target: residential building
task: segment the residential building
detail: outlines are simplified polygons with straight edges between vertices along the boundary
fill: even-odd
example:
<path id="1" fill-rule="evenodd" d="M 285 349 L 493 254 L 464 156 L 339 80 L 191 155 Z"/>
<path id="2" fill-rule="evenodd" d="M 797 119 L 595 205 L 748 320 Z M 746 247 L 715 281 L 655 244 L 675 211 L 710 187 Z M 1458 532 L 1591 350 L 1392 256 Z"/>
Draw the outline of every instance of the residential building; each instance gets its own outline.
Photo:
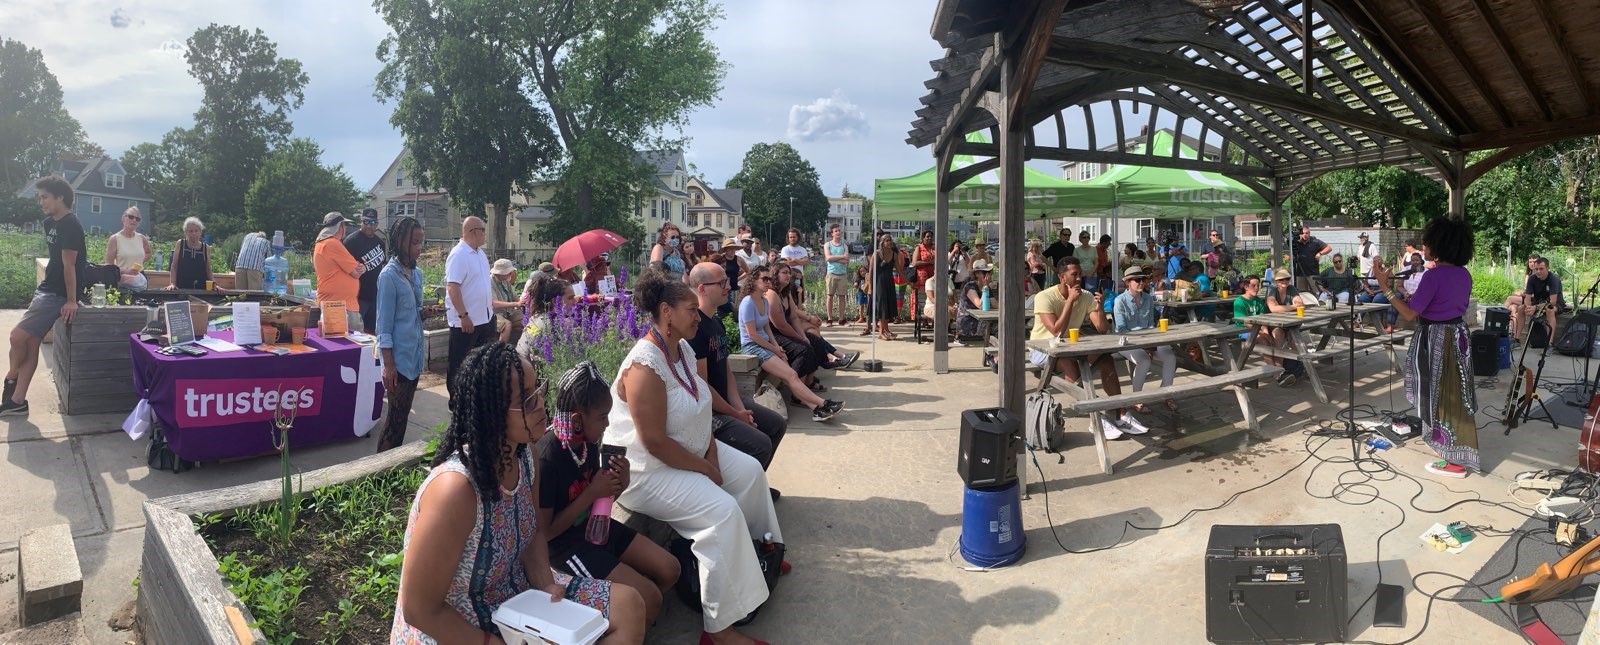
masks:
<path id="1" fill-rule="evenodd" d="M 831 224 L 839 224 L 846 242 L 851 244 L 861 240 L 861 227 L 863 199 L 855 197 L 830 197 L 829 223 L 826 228 L 831 228 Z"/>
<path id="2" fill-rule="evenodd" d="M 1089 162 L 1067 161 L 1058 164 L 1062 171 L 1063 178 L 1073 181 L 1085 182 L 1090 181 L 1106 171 L 1111 164 L 1100 162 Z M 1186 154 L 1199 150 L 1204 161 L 1215 161 L 1220 158 L 1221 149 L 1208 143 L 1202 147 L 1200 140 L 1187 135 L 1176 135 Z M 1147 127 L 1141 127 L 1140 135 L 1127 139 L 1121 144 L 1123 149 L 1131 152 L 1137 149 L 1141 150 L 1147 138 Z M 1100 148 L 1100 152 L 1116 152 L 1119 145 L 1114 143 Z M 1157 132 L 1164 132 L 1169 135 L 1174 134 L 1169 128 L 1160 128 Z"/>
<path id="3" fill-rule="evenodd" d="M 706 184 L 702 179 L 690 177 L 687 183 L 687 224 L 683 227 L 686 239 L 693 243 L 692 253 L 700 257 L 720 248 L 722 241 L 735 235 L 743 219 L 743 190 L 729 188 L 715 189 Z"/>
<path id="4" fill-rule="evenodd" d="M 1088 230 L 1096 241 L 1102 232 L 1111 234 L 1117 246 L 1134 241 L 1142 247 L 1147 238 L 1156 238 L 1160 244 L 1167 235 L 1172 235 L 1189 247 L 1209 248 L 1209 232 L 1214 229 L 1220 231 L 1225 243 L 1234 244 L 1239 237 L 1251 238 L 1256 234 L 1255 215 L 1228 215 L 1206 216 L 1206 211 L 1198 209 L 1189 217 L 1157 217 L 1125 216 L 1113 219 L 1104 213 L 1089 217 L 1068 216 L 1060 219 L 1060 226 L 1043 232 L 1038 236 L 1047 244 L 1056 239 L 1056 232 L 1063 228 L 1073 229 L 1077 241 L 1077 231 Z M 1180 156 L 1191 158 L 1198 154 L 1204 161 L 1218 160 L 1222 152 L 1220 148 L 1187 135 L 1175 134 L 1171 129 L 1163 128 L 1157 131 L 1175 137 L 1180 145 Z M 1093 180 L 1114 165 L 1101 162 L 1063 162 L 1058 164 L 1065 179 L 1084 182 Z M 1139 135 L 1125 140 L 1121 147 L 1128 152 L 1142 152 L 1147 139 L 1147 128 L 1142 127 Z M 1118 145 L 1114 143 L 1099 149 L 1103 152 L 1118 151 Z M 1265 224 L 1263 220 L 1261 235 L 1265 235 Z M 1169 154 L 1158 150 L 1158 154 Z"/>
<path id="5" fill-rule="evenodd" d="M 118 160 L 104 156 L 100 158 L 58 161 L 50 174 L 62 177 L 71 185 L 75 195 L 73 211 L 90 238 L 107 236 L 121 228 L 121 215 L 129 206 L 137 207 L 143 212 L 139 230 L 149 235 L 153 223 L 153 198 L 135 181 L 130 179 Z M 18 198 L 36 199 L 34 180 L 30 180 L 15 193 Z M 91 238 L 90 249 L 97 248 Z M 105 244 L 102 238 L 99 247 L 103 250 Z"/>
<path id="6" fill-rule="evenodd" d="M 466 211 L 453 205 L 447 191 L 418 186 L 408 168 L 409 152 L 403 148 L 373 187 L 369 190 L 367 206 L 378 211 L 380 228 L 387 231 L 394 217 L 416 217 L 423 226 L 428 241 L 445 241 L 459 239 L 460 225 Z"/>
<path id="7" fill-rule="evenodd" d="M 681 230 L 688 231 L 688 195 L 687 190 L 688 178 L 683 153 L 679 151 L 652 150 L 636 152 L 636 161 L 654 170 L 653 182 L 656 193 L 646 196 L 635 211 L 646 233 L 646 238 L 641 246 L 648 252 L 649 245 L 654 243 L 660 227 L 668 222 L 676 223 Z"/>

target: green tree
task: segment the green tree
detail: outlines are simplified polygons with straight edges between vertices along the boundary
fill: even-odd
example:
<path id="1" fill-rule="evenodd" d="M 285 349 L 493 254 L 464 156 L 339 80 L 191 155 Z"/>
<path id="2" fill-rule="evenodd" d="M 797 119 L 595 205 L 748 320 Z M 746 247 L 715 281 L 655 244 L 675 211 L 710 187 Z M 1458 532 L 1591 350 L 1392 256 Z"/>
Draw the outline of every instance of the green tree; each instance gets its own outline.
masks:
<path id="1" fill-rule="evenodd" d="M 146 216 L 153 231 L 159 220 L 178 220 L 201 213 L 200 197 L 196 185 L 196 164 L 201 152 L 201 139 L 196 129 L 179 127 L 169 131 L 159 143 L 141 143 L 126 150 L 120 160 L 130 179 L 144 187 L 152 196 L 156 206 Z"/>
<path id="2" fill-rule="evenodd" d="M 1292 195 L 1286 205 L 1295 220 L 1346 218 L 1366 224 L 1396 227 L 1420 227 L 1433 217 L 1446 211 L 1448 194 L 1438 182 L 1413 172 L 1391 166 L 1369 166 L 1330 172 L 1310 182 Z"/>
<path id="3" fill-rule="evenodd" d="M 288 239 L 308 243 L 315 239 L 322 217 L 329 211 L 349 213 L 358 209 L 363 196 L 340 166 L 326 167 L 321 164 L 322 149 L 310 139 L 296 138 L 278 147 L 268 156 L 245 196 L 244 207 L 249 230 L 267 231 L 283 230 Z"/>
<path id="4" fill-rule="evenodd" d="M 503 47 L 479 37 L 490 16 L 469 5 L 446 7 L 413 0 L 378 3 L 381 10 L 396 32 L 380 44 L 378 56 L 386 64 L 378 76 L 376 96 L 398 102 L 390 121 L 405 135 L 413 169 L 420 184 L 444 188 L 456 204 L 480 215 L 489 205 L 492 247 L 505 245 L 507 217 L 513 188 L 532 182 L 535 172 L 546 168 L 559 152 L 547 113 L 539 109 L 523 90 L 516 62 Z"/>
<path id="5" fill-rule="evenodd" d="M 378 52 L 384 63 L 423 67 L 439 50 L 436 43 L 448 27 L 464 22 L 471 26 L 450 33 L 460 39 L 473 39 L 499 55 L 509 56 L 516 65 L 498 78 L 483 78 L 480 69 L 461 82 L 496 84 L 513 82 L 537 98 L 541 109 L 547 112 L 566 155 L 539 175 L 557 183 L 553 204 L 556 216 L 545 233 L 554 241 L 590 228 L 605 227 L 620 233 L 638 225 L 628 223 L 638 208 L 639 196 L 649 189 L 650 175 L 641 169 L 636 150 L 682 148 L 683 142 L 667 133 L 680 132 L 691 110 L 712 103 L 727 69 L 705 33 L 721 16 L 720 8 L 709 0 L 604 0 L 527 3 L 519 0 L 376 0 L 377 7 L 395 33 Z M 379 77 L 380 94 L 391 71 L 387 68 Z"/>
<path id="6" fill-rule="evenodd" d="M 36 199 L 18 197 L 11 191 L 2 191 L 0 195 L 0 224 L 20 225 L 32 221 L 38 221 L 43 219 L 43 214 Z"/>
<path id="7" fill-rule="evenodd" d="M 0 38 L 0 176 L 4 181 L 0 192 L 16 191 L 28 180 L 46 174 L 62 153 L 92 152 L 79 122 L 70 115 L 63 105 L 63 94 L 58 81 L 45 64 L 41 52 L 15 40 Z"/>
<path id="8" fill-rule="evenodd" d="M 817 232 L 826 221 L 830 203 L 820 187 L 819 176 L 815 168 L 787 143 L 756 143 L 745 155 L 739 172 L 726 182 L 726 187 L 744 190 L 745 220 L 766 239 L 776 242 L 767 231 L 785 231 L 791 227 L 791 198 L 792 202 L 792 226 L 804 232 Z"/>
<path id="9" fill-rule="evenodd" d="M 243 212 L 244 195 L 272 146 L 286 141 L 293 130 L 287 114 L 304 103 L 303 88 L 308 81 L 298 60 L 278 57 L 275 44 L 259 29 L 248 31 L 239 27 L 213 24 L 196 31 L 188 40 L 185 57 L 191 74 L 203 89 L 201 108 L 195 113 L 195 129 L 201 141 L 194 183 L 203 211 L 235 216 Z"/>

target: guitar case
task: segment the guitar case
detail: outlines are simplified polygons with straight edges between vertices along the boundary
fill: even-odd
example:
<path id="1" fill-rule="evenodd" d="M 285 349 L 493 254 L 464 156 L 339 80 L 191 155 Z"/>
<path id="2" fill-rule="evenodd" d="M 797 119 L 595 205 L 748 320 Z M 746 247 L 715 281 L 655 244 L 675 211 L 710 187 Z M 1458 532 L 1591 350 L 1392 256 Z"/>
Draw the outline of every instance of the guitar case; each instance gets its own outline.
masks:
<path id="1" fill-rule="evenodd" d="M 1579 470 L 1590 475 L 1600 474 L 1600 428 L 1596 428 L 1600 421 L 1596 417 L 1600 412 L 1600 394 L 1596 394 L 1591 400 L 1588 410 L 1580 432 L 1580 441 L 1576 464 Z"/>

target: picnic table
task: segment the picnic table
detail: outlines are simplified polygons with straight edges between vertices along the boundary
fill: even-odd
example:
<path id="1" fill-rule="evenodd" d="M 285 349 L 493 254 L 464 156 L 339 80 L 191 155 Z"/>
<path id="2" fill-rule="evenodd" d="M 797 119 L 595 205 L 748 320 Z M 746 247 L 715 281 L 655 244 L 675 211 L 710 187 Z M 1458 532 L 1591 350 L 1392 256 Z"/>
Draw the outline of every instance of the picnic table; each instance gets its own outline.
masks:
<path id="1" fill-rule="evenodd" d="M 1336 337 L 1350 339 L 1354 344 L 1354 352 L 1380 348 L 1388 350 L 1393 365 L 1398 365 L 1394 347 L 1407 341 L 1414 332 L 1409 330 L 1397 330 L 1392 333 L 1376 334 L 1357 331 L 1352 324 L 1352 316 L 1359 317 L 1388 309 L 1391 305 L 1379 303 L 1365 303 L 1352 306 L 1346 305 L 1333 309 L 1306 307 L 1303 318 L 1293 312 L 1269 313 L 1246 317 L 1241 321 L 1250 329 L 1247 343 L 1237 359 L 1241 367 L 1253 352 L 1280 358 L 1300 360 L 1305 366 L 1308 378 L 1318 399 L 1326 404 L 1330 399 L 1315 368 L 1317 363 L 1347 358 L 1352 351 L 1350 345 L 1342 342 L 1330 348 L 1330 341 Z M 1292 349 L 1258 344 L 1258 336 L 1263 329 L 1269 331 L 1281 328 L 1293 343 Z M 1313 350 L 1309 336 L 1313 333 L 1320 336 Z"/>
<path id="2" fill-rule="evenodd" d="M 1112 467 L 1105 445 L 1104 426 L 1106 413 L 1120 408 L 1170 399 L 1186 399 L 1227 389 L 1235 393 L 1249 430 L 1258 430 L 1258 421 L 1251 408 L 1247 385 L 1276 376 L 1282 368 L 1265 365 L 1248 368 L 1234 358 L 1234 344 L 1239 342 L 1240 329 L 1230 324 L 1205 322 L 1170 326 L 1166 333 L 1154 328 L 1119 334 L 1114 333 L 1081 335 L 1078 342 L 1043 340 L 1027 340 L 1026 347 L 1054 358 L 1068 358 L 1078 362 L 1079 379 L 1075 383 L 1056 377 L 1047 370 L 1041 376 L 1039 391 L 1057 390 L 1066 410 L 1089 415 L 1091 431 L 1103 472 L 1110 475 Z M 1179 364 L 1203 377 L 1166 387 L 1157 386 L 1114 396 L 1097 395 L 1093 382 L 1096 372 L 1090 369 L 1088 357 L 1136 349 L 1152 349 L 1166 345 L 1182 346 L 1192 343 L 1214 343 L 1224 359 L 1222 368 L 1210 368 L 1180 357 Z"/>
<path id="3" fill-rule="evenodd" d="M 1191 310 L 1211 305 L 1217 307 L 1216 312 L 1226 311 L 1231 315 L 1233 303 L 1238 296 L 1230 293 L 1228 297 L 1224 298 L 1216 296 L 1212 296 L 1184 301 L 1180 301 L 1169 296 L 1162 301 L 1158 301 L 1156 305 L 1169 312 L 1174 311 Z"/>

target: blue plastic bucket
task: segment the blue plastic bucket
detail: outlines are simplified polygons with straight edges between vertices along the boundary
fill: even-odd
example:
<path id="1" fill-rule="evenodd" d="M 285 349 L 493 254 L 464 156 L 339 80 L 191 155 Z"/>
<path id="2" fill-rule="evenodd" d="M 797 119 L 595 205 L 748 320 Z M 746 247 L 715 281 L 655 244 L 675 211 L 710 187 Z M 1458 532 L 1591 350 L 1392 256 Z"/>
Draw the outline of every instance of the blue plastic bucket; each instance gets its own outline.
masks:
<path id="1" fill-rule="evenodd" d="M 1015 482 L 1007 487 L 987 490 L 965 489 L 962 528 L 959 545 L 961 556 L 972 565 L 988 568 L 1012 564 L 1022 557 L 1026 539 L 1023 529 L 1020 507 L 1020 484 Z"/>
<path id="2" fill-rule="evenodd" d="M 1498 365 L 1499 369 L 1508 369 L 1512 367 L 1512 352 L 1511 339 L 1506 336 L 1499 337 L 1498 352 Z"/>

